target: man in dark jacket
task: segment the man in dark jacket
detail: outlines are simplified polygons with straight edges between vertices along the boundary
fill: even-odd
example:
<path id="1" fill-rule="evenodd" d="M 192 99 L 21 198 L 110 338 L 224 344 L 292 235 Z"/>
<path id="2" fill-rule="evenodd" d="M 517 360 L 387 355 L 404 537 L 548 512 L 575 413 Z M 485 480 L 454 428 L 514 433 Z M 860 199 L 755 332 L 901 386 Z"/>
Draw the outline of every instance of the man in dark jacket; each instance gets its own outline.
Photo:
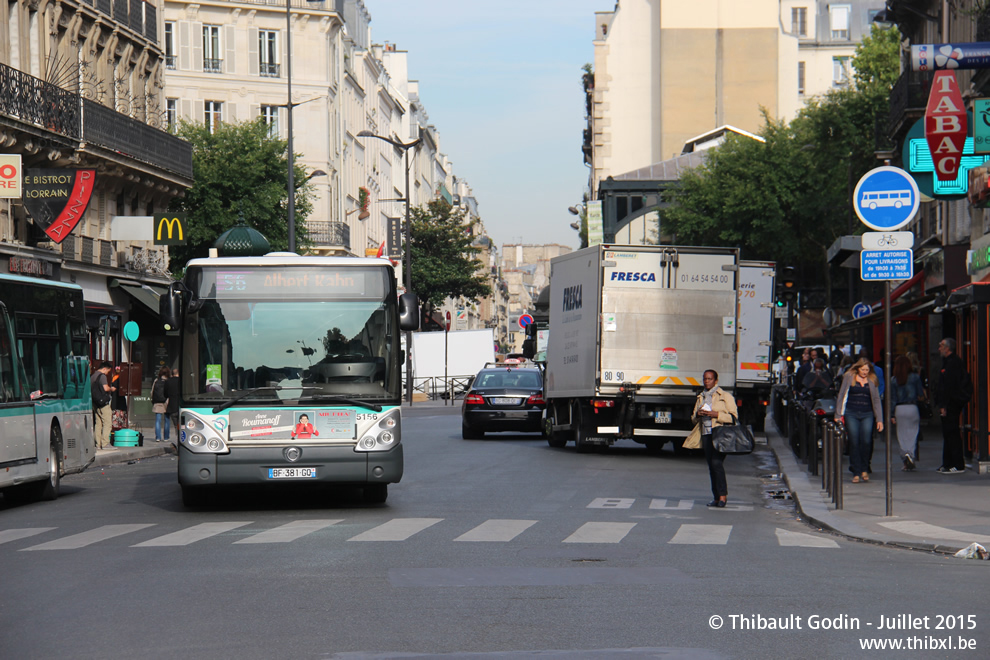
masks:
<path id="1" fill-rule="evenodd" d="M 935 404 L 940 414 L 943 439 L 943 452 L 942 465 L 938 471 L 944 474 L 958 474 L 965 470 L 964 452 L 959 423 L 962 410 L 966 402 L 963 392 L 963 379 L 968 378 L 961 360 L 955 352 L 957 342 L 952 338 L 945 338 L 938 344 L 938 350 L 943 359 L 942 366 L 937 379 L 935 397 Z"/>

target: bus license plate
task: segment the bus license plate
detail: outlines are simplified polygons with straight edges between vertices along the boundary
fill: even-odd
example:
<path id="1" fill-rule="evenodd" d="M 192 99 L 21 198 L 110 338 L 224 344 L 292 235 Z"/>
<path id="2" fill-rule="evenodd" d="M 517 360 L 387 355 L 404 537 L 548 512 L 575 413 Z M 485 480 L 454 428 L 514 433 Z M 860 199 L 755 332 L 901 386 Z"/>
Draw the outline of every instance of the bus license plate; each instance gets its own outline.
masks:
<path id="1" fill-rule="evenodd" d="M 286 479 L 309 478 L 317 478 L 317 469 L 312 467 L 293 467 L 289 468 L 268 468 L 268 479 Z"/>
<path id="2" fill-rule="evenodd" d="M 655 411 L 655 422 L 659 424 L 670 424 L 672 420 L 672 414 L 669 410 L 667 411 Z"/>

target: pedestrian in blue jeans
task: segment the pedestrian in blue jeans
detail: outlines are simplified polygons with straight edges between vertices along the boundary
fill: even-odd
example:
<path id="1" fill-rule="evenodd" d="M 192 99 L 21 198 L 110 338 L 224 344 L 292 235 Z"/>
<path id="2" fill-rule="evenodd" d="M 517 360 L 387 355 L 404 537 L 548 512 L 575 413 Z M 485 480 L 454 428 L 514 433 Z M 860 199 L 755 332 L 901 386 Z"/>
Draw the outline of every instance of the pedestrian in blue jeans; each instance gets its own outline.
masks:
<path id="1" fill-rule="evenodd" d="M 871 447 L 873 425 L 880 433 L 883 429 L 882 410 L 879 394 L 877 376 L 872 372 L 870 361 L 862 357 L 844 375 L 838 396 L 838 405 L 836 409 L 836 417 L 845 425 L 849 441 L 849 468 L 853 475 L 852 482 L 869 481 L 869 454 Z"/>
<path id="2" fill-rule="evenodd" d="M 151 391 L 152 409 L 155 414 L 155 442 L 162 442 L 163 433 L 165 442 L 169 440 L 170 425 L 166 407 L 168 398 L 167 391 L 167 382 L 172 371 L 166 366 L 162 366 L 158 372 L 158 376 L 153 383 Z"/>

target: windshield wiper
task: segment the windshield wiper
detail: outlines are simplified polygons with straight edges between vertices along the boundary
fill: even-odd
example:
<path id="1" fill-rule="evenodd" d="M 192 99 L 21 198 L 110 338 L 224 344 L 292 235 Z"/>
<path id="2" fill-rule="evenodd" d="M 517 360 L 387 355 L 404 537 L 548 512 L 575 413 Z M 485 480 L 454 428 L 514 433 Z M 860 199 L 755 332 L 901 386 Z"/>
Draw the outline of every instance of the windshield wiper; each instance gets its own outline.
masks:
<path id="1" fill-rule="evenodd" d="M 248 390 L 214 407 L 212 411 L 215 415 L 236 403 L 258 392 L 265 391 L 271 391 L 275 392 L 285 390 L 310 390 L 317 389 L 312 387 L 290 386 L 263 386 Z"/>
<path id="2" fill-rule="evenodd" d="M 304 398 L 307 401 L 333 401 L 351 405 L 365 407 L 380 413 L 383 409 L 382 406 L 376 403 L 347 397 L 338 395 L 325 395 L 315 395 Z"/>

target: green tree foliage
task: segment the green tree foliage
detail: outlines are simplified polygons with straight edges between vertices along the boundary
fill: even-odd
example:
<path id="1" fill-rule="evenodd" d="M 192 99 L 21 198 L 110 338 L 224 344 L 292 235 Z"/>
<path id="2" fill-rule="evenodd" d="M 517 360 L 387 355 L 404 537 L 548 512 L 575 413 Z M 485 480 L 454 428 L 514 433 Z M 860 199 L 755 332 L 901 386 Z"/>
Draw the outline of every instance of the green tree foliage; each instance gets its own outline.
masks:
<path id="1" fill-rule="evenodd" d="M 680 188 L 671 195 L 672 205 L 661 214 L 661 231 L 681 244 L 739 246 L 745 258 L 774 260 L 782 263 L 809 264 L 811 271 L 824 266 L 826 250 L 838 236 L 860 228 L 853 219 L 850 197 L 856 181 L 876 165 L 877 130 L 882 132 L 889 110 L 889 94 L 898 74 L 899 35 L 896 28 L 882 30 L 875 27 L 857 48 L 853 62 L 854 84 L 811 100 L 791 123 L 764 116 L 765 123 L 759 134 L 765 142 L 733 134 L 721 146 L 708 152 L 705 164 L 682 176 Z"/>
<path id="2" fill-rule="evenodd" d="M 243 213 L 243 221 L 264 235 L 270 243 L 273 250 L 286 250 L 288 246 L 287 177 L 287 142 L 271 136 L 262 119 L 250 122 L 218 124 L 213 134 L 204 123 L 182 122 L 177 134 L 192 143 L 194 183 L 184 196 L 173 200 L 169 210 L 187 214 L 187 245 L 170 247 L 172 272 L 180 271 L 191 258 L 207 257 L 209 249 L 223 232 L 238 224 Z M 297 245 L 308 245 L 304 221 L 312 209 L 312 190 L 304 167 L 296 164 L 294 168 L 295 188 L 295 220 Z"/>
<path id="3" fill-rule="evenodd" d="M 412 290 L 418 295 L 422 305 L 429 313 L 441 306 L 447 298 L 463 297 L 473 301 L 491 294 L 491 289 L 482 271 L 484 264 L 474 256 L 480 252 L 480 248 L 473 246 L 473 225 L 467 223 L 465 211 L 454 208 L 443 199 L 435 199 L 427 204 L 426 208 L 414 208 L 410 210 L 411 225 Z"/>

